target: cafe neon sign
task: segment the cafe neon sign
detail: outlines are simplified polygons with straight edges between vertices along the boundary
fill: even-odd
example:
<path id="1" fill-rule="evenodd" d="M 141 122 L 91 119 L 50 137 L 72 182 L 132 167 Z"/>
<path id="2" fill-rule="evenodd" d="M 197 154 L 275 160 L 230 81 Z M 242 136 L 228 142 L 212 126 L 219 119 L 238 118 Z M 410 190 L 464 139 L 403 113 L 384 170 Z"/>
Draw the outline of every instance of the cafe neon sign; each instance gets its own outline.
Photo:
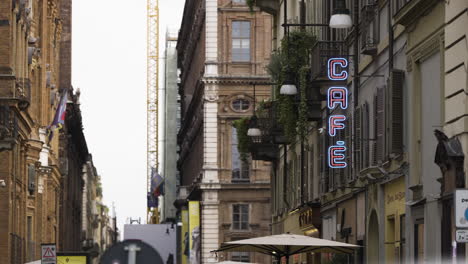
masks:
<path id="1" fill-rule="evenodd" d="M 346 87 L 337 86 L 333 86 L 328 89 L 327 96 L 327 107 L 332 111 L 338 108 L 345 110 L 348 108 L 348 91 Z M 338 169 L 347 167 L 346 156 L 346 142 L 340 140 L 328 148 L 328 164 L 330 168 Z M 348 62 L 345 58 L 330 58 L 328 61 L 328 78 L 332 81 L 342 81 L 348 79 L 348 73 L 346 69 Z M 337 135 L 337 131 L 345 129 L 345 124 L 346 116 L 338 114 L 329 115 L 328 124 L 328 133 L 330 137 L 334 137 Z"/>

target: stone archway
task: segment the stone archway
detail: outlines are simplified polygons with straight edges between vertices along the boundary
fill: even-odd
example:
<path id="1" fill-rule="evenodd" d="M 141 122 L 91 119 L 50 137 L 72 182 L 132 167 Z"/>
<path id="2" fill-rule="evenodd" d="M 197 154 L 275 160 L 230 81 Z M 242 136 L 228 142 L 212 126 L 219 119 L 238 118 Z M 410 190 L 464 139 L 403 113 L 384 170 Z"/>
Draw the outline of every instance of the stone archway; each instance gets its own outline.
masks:
<path id="1" fill-rule="evenodd" d="M 369 220 L 368 224 L 367 237 L 368 237 L 367 244 L 367 263 L 378 263 L 379 261 L 379 227 L 377 215 L 375 210 L 372 210 Z"/>

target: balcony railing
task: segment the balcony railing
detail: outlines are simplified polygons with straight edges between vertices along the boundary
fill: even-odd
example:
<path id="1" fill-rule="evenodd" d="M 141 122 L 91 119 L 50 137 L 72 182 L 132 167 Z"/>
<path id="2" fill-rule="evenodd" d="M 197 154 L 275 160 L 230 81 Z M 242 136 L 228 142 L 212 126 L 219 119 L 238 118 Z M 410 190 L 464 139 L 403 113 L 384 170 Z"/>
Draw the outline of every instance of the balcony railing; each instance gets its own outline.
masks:
<path id="1" fill-rule="evenodd" d="M 346 43 L 342 41 L 319 41 L 312 47 L 311 58 L 311 80 L 314 81 L 324 80 L 328 80 L 327 70 L 327 66 L 328 59 L 335 57 L 347 57 L 348 51 Z"/>
<path id="2" fill-rule="evenodd" d="M 278 106 L 276 102 L 269 102 L 262 111 L 257 112 L 258 118 L 257 124 L 259 129 L 262 131 L 262 135 L 258 137 L 250 137 L 250 150 L 253 160 L 263 160 L 270 161 L 276 159 L 276 155 L 278 150 L 278 144 L 287 144 L 289 143 L 286 137 L 283 132 L 282 126 L 278 121 Z"/>

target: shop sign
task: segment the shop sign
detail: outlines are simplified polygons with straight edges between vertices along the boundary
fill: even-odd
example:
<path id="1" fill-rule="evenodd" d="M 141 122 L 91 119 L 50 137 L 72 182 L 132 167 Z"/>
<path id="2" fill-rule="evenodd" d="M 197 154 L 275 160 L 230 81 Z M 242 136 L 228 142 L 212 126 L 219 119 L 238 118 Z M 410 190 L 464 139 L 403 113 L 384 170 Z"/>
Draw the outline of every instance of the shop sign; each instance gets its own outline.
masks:
<path id="1" fill-rule="evenodd" d="M 468 190 L 466 189 L 460 189 L 455 191 L 455 200 L 454 198 L 455 206 L 455 226 L 458 228 L 468 228 Z"/>
<path id="2" fill-rule="evenodd" d="M 300 213 L 299 218 L 299 227 L 302 228 L 307 227 L 313 225 L 313 216 L 312 209 L 309 209 L 305 211 Z"/>
<path id="3" fill-rule="evenodd" d="M 456 242 L 461 243 L 467 243 L 468 241 L 468 230 L 456 230 Z"/>
<path id="4" fill-rule="evenodd" d="M 339 108 L 346 110 L 348 107 L 348 91 L 346 87 L 337 86 L 333 86 L 328 89 L 327 96 L 327 105 L 331 112 Z M 328 164 L 330 168 L 335 168 L 335 169 L 347 167 L 346 156 L 346 142 L 344 141 L 340 140 L 335 142 L 336 143 L 328 148 Z M 348 61 L 344 58 L 330 58 L 328 61 L 328 78 L 332 81 L 341 81 L 346 80 L 348 76 L 348 72 L 345 70 L 348 65 Z M 336 137 L 338 130 L 344 130 L 346 117 L 343 115 L 333 114 L 329 116 L 328 123 L 328 133 L 330 137 Z"/>

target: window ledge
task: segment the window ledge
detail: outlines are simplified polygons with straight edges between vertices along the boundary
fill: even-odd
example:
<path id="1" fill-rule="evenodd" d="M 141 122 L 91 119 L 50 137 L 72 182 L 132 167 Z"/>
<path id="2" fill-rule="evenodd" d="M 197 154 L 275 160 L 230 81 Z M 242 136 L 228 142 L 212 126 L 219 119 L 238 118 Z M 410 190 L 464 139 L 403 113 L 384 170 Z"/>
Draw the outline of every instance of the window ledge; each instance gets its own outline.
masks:
<path id="1" fill-rule="evenodd" d="M 413 23 L 417 20 L 429 10 L 432 6 L 438 2 L 438 0 L 412 0 L 399 10 L 394 16 L 394 20 L 396 24 L 400 24 L 405 26 L 405 27 Z"/>

